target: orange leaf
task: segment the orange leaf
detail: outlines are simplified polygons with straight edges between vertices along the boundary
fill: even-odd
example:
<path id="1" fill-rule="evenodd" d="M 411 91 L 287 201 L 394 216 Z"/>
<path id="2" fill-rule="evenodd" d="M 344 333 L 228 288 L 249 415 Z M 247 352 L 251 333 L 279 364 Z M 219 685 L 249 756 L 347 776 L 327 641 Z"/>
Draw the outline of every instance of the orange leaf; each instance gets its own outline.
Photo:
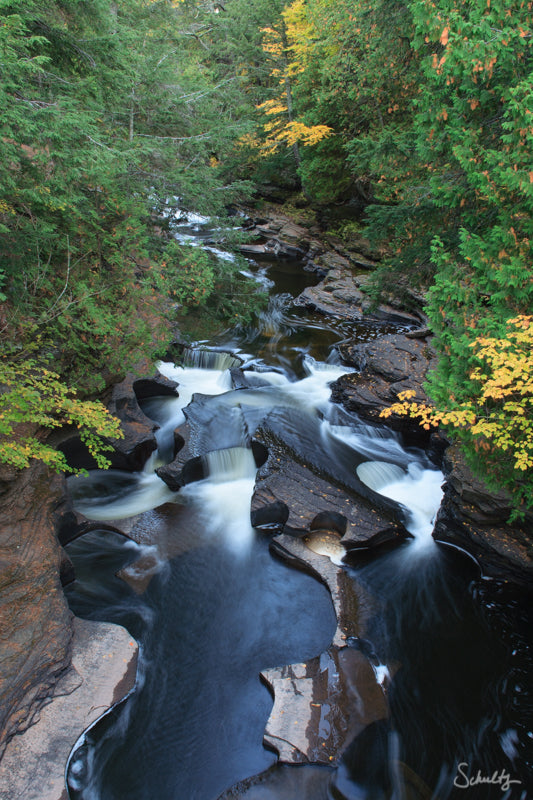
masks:
<path id="1" fill-rule="evenodd" d="M 441 35 L 440 40 L 441 44 L 445 46 L 448 42 L 449 36 L 449 28 L 445 27 Z"/>

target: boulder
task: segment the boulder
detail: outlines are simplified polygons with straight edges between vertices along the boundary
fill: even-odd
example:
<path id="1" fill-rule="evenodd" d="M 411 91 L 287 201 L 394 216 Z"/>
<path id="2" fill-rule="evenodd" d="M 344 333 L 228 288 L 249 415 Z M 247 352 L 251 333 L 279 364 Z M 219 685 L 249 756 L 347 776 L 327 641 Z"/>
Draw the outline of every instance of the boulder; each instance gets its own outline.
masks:
<path id="1" fill-rule="evenodd" d="M 334 253 L 329 253 L 314 263 L 321 269 L 327 268 L 327 273 L 318 285 L 306 288 L 295 300 L 295 304 L 339 319 L 353 321 L 363 320 L 387 322 L 408 327 L 418 327 L 420 323 L 419 317 L 388 305 L 381 305 L 371 310 L 371 302 L 363 290 L 366 276 L 352 274 L 352 268 L 349 259 Z"/>
<path id="2" fill-rule="evenodd" d="M 436 354 L 429 340 L 415 339 L 403 334 L 392 334 L 364 344 L 342 344 L 339 348 L 342 359 L 349 365 L 355 367 L 358 371 L 344 375 L 332 385 L 332 400 L 355 412 L 364 419 L 383 424 L 384 420 L 380 419 L 380 412 L 397 401 L 400 393 L 407 390 L 415 390 L 414 402 L 429 402 L 424 386 L 427 374 L 435 362 Z M 411 443 L 427 446 L 431 435 L 422 429 L 416 420 L 394 414 L 385 421 L 389 427 L 406 435 Z"/>
<path id="3" fill-rule="evenodd" d="M 251 521 L 252 527 L 260 529 L 262 532 L 269 531 L 276 533 L 280 533 L 286 525 L 290 512 L 288 506 L 284 503 L 280 501 L 274 501 L 251 511 Z"/>
<path id="4" fill-rule="evenodd" d="M 443 468 L 447 478 L 444 490 L 444 497 L 436 521 L 434 536 L 437 540 L 449 543 L 463 548 L 473 555 L 480 564 L 485 575 L 507 579 L 531 585 L 533 577 L 533 513 L 528 513 L 522 521 L 508 524 L 512 508 L 507 494 L 490 489 L 478 478 L 473 475 L 457 446 L 452 446 L 446 451 Z"/>

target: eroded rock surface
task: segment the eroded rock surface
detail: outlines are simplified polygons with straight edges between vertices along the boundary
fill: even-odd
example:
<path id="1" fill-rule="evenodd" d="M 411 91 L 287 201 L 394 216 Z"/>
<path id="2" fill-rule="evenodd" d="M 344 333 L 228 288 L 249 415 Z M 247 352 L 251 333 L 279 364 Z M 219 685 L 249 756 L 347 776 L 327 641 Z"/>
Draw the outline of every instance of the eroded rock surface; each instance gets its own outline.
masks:
<path id="1" fill-rule="evenodd" d="M 271 454 L 263 475 L 257 480 L 251 504 L 252 516 L 276 503 L 288 508 L 289 514 L 286 523 L 289 528 L 309 530 L 317 515 L 326 512 L 335 515 L 341 514 L 346 519 L 347 529 L 342 540 L 348 550 L 371 546 L 373 538 L 378 544 L 391 543 L 399 543 L 410 536 L 402 523 L 395 518 L 391 502 L 391 512 L 387 513 L 375 507 L 369 502 L 319 476 L 308 467 L 294 461 L 282 453 Z"/>
<path id="2" fill-rule="evenodd" d="M 275 696 L 274 706 L 266 727 L 264 741 L 270 747 L 276 750 L 282 763 L 296 764 L 300 763 L 331 764 L 337 763 L 344 749 L 367 725 L 387 717 L 387 703 L 383 692 L 376 680 L 374 671 L 364 655 L 350 648 L 332 649 L 305 664 L 295 664 L 261 673 L 270 686 Z"/>
<path id="3" fill-rule="evenodd" d="M 326 652 L 306 663 L 288 665 L 264 671 L 262 675 L 274 695 L 274 705 L 265 730 L 265 743 L 279 754 L 280 762 L 290 764 L 310 763 L 319 764 L 336 764 L 351 741 L 369 725 L 388 717 L 388 709 L 385 688 L 378 682 L 373 663 L 367 656 L 346 643 L 357 643 L 364 632 L 367 620 L 375 611 L 374 600 L 328 556 L 314 551 L 305 540 L 283 535 L 273 539 L 272 548 L 285 560 L 307 568 L 328 586 L 337 616 L 337 628 L 331 645 Z"/>
<path id="4" fill-rule="evenodd" d="M 430 340 L 422 340 L 410 338 L 403 334 L 389 334 L 366 344 L 344 344 L 339 347 L 343 361 L 359 370 L 342 376 L 332 385 L 332 400 L 341 404 L 350 411 L 355 411 L 363 418 L 373 422 L 384 423 L 380 416 L 381 411 L 396 402 L 400 393 L 407 390 L 415 391 L 414 402 L 429 402 L 423 385 L 429 371 L 435 363 L 436 355 Z M 387 419 L 386 424 L 393 429 L 403 431 L 419 431 L 418 423 L 396 415 Z"/>
<path id="5" fill-rule="evenodd" d="M 2 519 L 0 524 L 0 617 L 2 621 L 0 636 L 0 755 L 8 740 L 16 733 L 25 730 L 36 718 L 42 705 L 53 692 L 57 681 L 70 664 L 71 642 L 71 615 L 61 588 L 60 579 L 61 551 L 55 537 L 56 524 L 67 508 L 64 499 L 64 479 L 52 474 L 43 465 L 37 464 L 17 474 L 3 466 L 0 472 L 0 499 L 2 507 Z"/>
<path id="6" fill-rule="evenodd" d="M 123 698 L 135 683 L 137 656 L 137 644 L 123 627 L 107 623 L 87 621 L 75 618 L 73 623 L 74 635 L 71 667 L 57 684 L 53 700 L 41 710 L 39 721 L 22 736 L 15 736 L 8 745 L 0 765 L 0 797 L 12 800 L 67 800 L 64 776 L 65 769 L 72 747 L 80 735 L 109 707 Z"/>
<path id="7" fill-rule="evenodd" d="M 452 445 L 446 452 L 444 462 L 446 481 L 443 501 L 437 517 L 434 534 L 436 539 L 465 547 L 481 564 L 486 575 L 510 578 L 522 583 L 533 580 L 533 516 L 530 512 L 524 520 L 511 525 L 507 523 L 512 510 L 507 493 L 489 490 L 483 482 L 474 476 L 466 464 L 460 450 Z"/>
<path id="8" fill-rule="evenodd" d="M 533 520 L 530 513 L 521 524 L 507 524 L 511 511 L 510 499 L 505 494 L 488 489 L 468 468 L 457 447 L 451 445 L 443 435 L 424 432 L 416 421 L 395 415 L 380 421 L 380 412 L 398 399 L 399 393 L 408 389 L 415 390 L 415 402 L 430 402 L 423 385 L 436 357 L 429 340 L 415 339 L 399 334 L 386 336 L 366 344 L 341 346 L 341 353 L 345 361 L 360 371 L 341 376 L 332 386 L 332 399 L 367 420 L 383 422 L 389 427 L 402 433 L 409 443 L 429 447 L 436 459 L 445 452 L 444 469 L 446 479 L 443 501 L 437 519 L 434 534 L 435 538 L 461 546 L 479 560 L 486 574 L 512 578 L 522 582 L 531 578 L 533 543 Z"/>
<path id="9" fill-rule="evenodd" d="M 329 268 L 326 275 L 318 285 L 306 288 L 296 299 L 295 304 L 307 307 L 325 315 L 331 315 L 338 319 L 344 319 L 352 321 L 361 320 L 373 320 L 386 321 L 403 325 L 417 327 L 420 323 L 420 319 L 414 315 L 396 308 L 383 304 L 372 310 L 370 301 L 364 293 L 362 288 L 366 280 L 366 276 L 353 274 L 351 265 L 348 259 L 336 254 L 328 257 Z"/>
<path id="10" fill-rule="evenodd" d="M 113 388 L 111 400 L 108 406 L 110 413 L 120 420 L 124 435 L 123 439 L 109 440 L 114 450 L 107 454 L 113 468 L 129 471 L 140 471 L 148 458 L 157 446 L 155 435 L 158 425 L 144 414 L 139 404 L 139 400 L 157 396 L 176 396 L 176 383 L 159 374 L 142 378 L 130 373 L 124 380 Z M 68 462 L 73 467 L 79 469 L 94 469 L 97 465 L 75 431 L 70 432 L 66 430 L 59 434 L 57 445 L 64 452 Z"/>

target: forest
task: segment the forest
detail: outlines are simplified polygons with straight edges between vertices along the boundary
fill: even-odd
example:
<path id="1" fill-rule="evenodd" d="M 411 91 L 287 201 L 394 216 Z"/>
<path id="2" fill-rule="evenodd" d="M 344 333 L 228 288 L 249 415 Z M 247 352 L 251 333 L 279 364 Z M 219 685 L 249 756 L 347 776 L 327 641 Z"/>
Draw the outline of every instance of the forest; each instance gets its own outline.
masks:
<path id="1" fill-rule="evenodd" d="M 221 237 L 232 242 L 235 208 L 258 201 L 265 186 L 275 186 L 286 202 L 315 209 L 346 204 L 357 213 L 337 231 L 345 239 L 362 230 L 382 257 L 367 290 L 374 301 L 393 294 L 408 308 L 421 295 L 439 362 L 429 379 L 430 408 L 400 398 L 394 412 L 420 416 L 422 425 L 442 425 L 460 440 L 472 466 L 493 484 L 511 491 L 517 512 L 533 506 L 533 3 L 526 0 L 373 0 L 57 0 L 0 0 L 0 327 L 2 338 L 0 366 L 0 460 L 22 469 L 35 457 L 58 469 L 68 468 L 61 454 L 49 447 L 39 430 L 74 422 L 104 465 L 101 435 L 119 435 L 100 400 L 102 391 L 127 369 L 163 353 L 189 314 L 199 326 L 247 320 L 263 300 L 234 263 L 211 260 L 205 251 L 181 245 L 166 234 L 165 219 L 177 207 L 217 217 Z"/>

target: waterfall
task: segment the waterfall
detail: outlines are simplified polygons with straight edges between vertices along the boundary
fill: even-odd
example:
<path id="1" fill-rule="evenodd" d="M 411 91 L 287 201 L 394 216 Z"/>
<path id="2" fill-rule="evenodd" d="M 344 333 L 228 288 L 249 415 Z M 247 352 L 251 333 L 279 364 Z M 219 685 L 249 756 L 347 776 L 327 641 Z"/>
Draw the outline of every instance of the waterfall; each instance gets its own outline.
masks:
<path id="1" fill-rule="evenodd" d="M 220 367 L 188 367 L 178 366 L 170 362 L 158 362 L 157 367 L 159 372 L 164 376 L 178 383 L 178 396 L 160 404 L 160 408 L 164 410 L 165 417 L 164 421 L 154 417 L 160 423 L 161 427 L 165 427 L 167 433 L 182 424 L 186 420 L 182 410 L 192 401 L 193 394 L 202 394 L 214 396 L 225 393 L 232 388 L 231 376 L 227 367 L 228 359 L 237 360 L 225 352 L 197 351 L 208 354 L 204 357 L 214 363 L 219 359 Z M 149 409 L 148 402 L 142 406 Z M 203 357 L 198 355 L 199 360 Z"/>
<path id="2" fill-rule="evenodd" d="M 231 353 L 199 347 L 185 347 L 182 352 L 182 360 L 184 366 L 198 368 L 204 370 L 213 370 L 224 371 L 233 367 L 240 366 L 241 360 Z"/>
<path id="3" fill-rule="evenodd" d="M 344 374 L 355 371 L 349 367 L 319 362 L 307 355 L 303 363 L 306 377 L 293 383 L 288 384 L 285 389 L 286 396 L 293 402 L 287 404 L 296 404 L 307 410 L 326 411 L 331 395 L 330 384 L 335 381 Z"/>
<path id="4" fill-rule="evenodd" d="M 344 443 L 360 454 L 371 459 L 385 458 L 394 459 L 399 463 L 406 466 L 411 458 L 402 445 L 399 434 L 387 428 L 377 428 L 360 422 L 351 427 L 344 425 L 335 425 L 325 420 L 323 424 L 323 434 Z"/>
<path id="5" fill-rule="evenodd" d="M 425 469 L 415 462 L 409 464 L 407 471 L 397 465 L 385 462 L 375 461 L 361 463 L 356 470 L 358 476 L 363 483 L 376 492 L 397 502 L 406 508 L 408 516 L 406 527 L 419 544 L 433 544 L 432 533 L 434 520 L 442 499 L 442 485 L 444 478 L 442 473 L 435 469 Z"/>
<path id="6" fill-rule="evenodd" d="M 180 492 L 181 497 L 195 506 L 204 528 L 200 535 L 205 534 L 206 538 L 223 539 L 226 545 L 236 553 L 244 553 L 248 551 L 253 538 L 253 530 L 250 519 L 250 505 L 255 483 L 256 466 L 251 449 L 242 447 L 233 447 L 228 449 L 212 451 L 203 457 L 209 474 L 204 480 L 188 484 Z"/>
<path id="7" fill-rule="evenodd" d="M 215 483 L 226 481 L 232 482 L 233 481 L 255 477 L 256 467 L 252 451 L 250 448 L 238 447 L 234 447 L 226 449 L 211 451 L 204 457 L 207 467 L 208 476 Z"/>
<path id="8" fill-rule="evenodd" d="M 277 269 L 277 294 L 255 327 L 228 330 L 212 349 L 202 346 L 183 350 L 183 366 L 161 361 L 158 371 L 179 384 L 176 396 L 144 399 L 142 409 L 161 426 L 157 434 L 160 449 L 139 473 L 106 472 L 69 480 L 76 508 L 92 519 L 119 519 L 171 500 L 188 506 L 145 515 L 142 525 L 152 526 L 166 546 L 145 548 L 145 564 L 126 566 L 132 583 L 155 571 L 145 599 L 119 585 L 113 559 L 104 576 L 118 596 L 117 607 L 129 596 L 150 615 L 140 659 L 142 677 L 131 697 L 90 734 L 70 763 L 69 782 L 75 800 L 131 797 L 175 798 L 216 797 L 256 775 L 249 788 L 230 790 L 231 796 L 293 798 L 406 796 L 415 789 L 409 773 L 398 771 L 399 760 L 424 778 L 434 776 L 434 796 L 451 797 L 456 759 L 461 758 L 491 774 L 527 754 L 525 640 L 506 651 L 491 632 L 502 588 L 497 581 L 478 582 L 476 594 L 497 599 L 483 608 L 491 615 L 484 621 L 471 594 L 472 564 L 462 565 L 458 552 L 437 545 L 430 534 L 441 499 L 443 475 L 421 450 L 403 447 L 401 437 L 385 427 L 370 426 L 330 400 L 330 383 L 351 370 L 339 364 L 337 345 L 349 338 L 364 341 L 395 328 L 387 323 L 332 322 L 291 306 L 286 264 L 273 264 L 253 268 L 256 280 L 267 286 Z M 261 702 L 259 674 L 267 666 L 302 663 L 327 649 L 336 621 L 306 650 L 287 651 L 285 643 L 314 633 L 322 585 L 311 579 L 299 589 L 303 575 L 270 558 L 267 538 L 252 531 L 250 509 L 257 467 L 247 442 L 262 425 L 275 474 L 278 447 L 324 480 L 369 497 L 363 486 L 397 504 L 414 539 L 385 553 L 376 550 L 370 562 L 347 567 L 342 560 L 345 550 L 336 534 L 320 530 L 307 532 L 307 547 L 343 566 L 342 583 L 349 582 L 360 599 L 358 626 L 365 638 L 347 637 L 342 658 L 360 650 L 384 689 L 391 683 L 389 718 L 368 725 L 344 751 L 339 768 L 273 766 L 275 756 L 260 746 L 271 701 L 268 691 Z M 202 462 L 204 479 L 189 483 L 174 494 L 152 472 L 162 452 L 173 454 L 173 431 L 187 420 L 187 454 Z M 177 240 L 205 247 L 210 237 L 208 218 L 177 212 L 172 227 Z M 504 621 L 509 631 L 516 620 L 528 628 L 524 607 L 513 597 Z M 107 534 L 95 552 L 86 573 L 88 582 L 102 569 L 99 548 L 110 546 Z M 88 585 L 93 603 L 109 603 L 99 585 Z M 230 369 L 242 365 L 240 388 L 233 390 Z M 330 713 L 326 694 L 319 715 Z"/>

